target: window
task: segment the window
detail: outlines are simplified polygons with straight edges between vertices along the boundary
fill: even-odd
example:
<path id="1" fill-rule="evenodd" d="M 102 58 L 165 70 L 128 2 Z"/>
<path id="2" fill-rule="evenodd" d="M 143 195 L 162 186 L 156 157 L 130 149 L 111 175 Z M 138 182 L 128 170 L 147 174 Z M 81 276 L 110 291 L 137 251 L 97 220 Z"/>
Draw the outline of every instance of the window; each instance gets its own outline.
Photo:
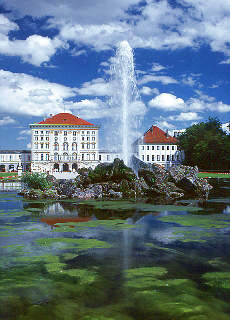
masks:
<path id="1" fill-rule="evenodd" d="M 82 144 L 82 149 L 84 149 L 84 145 L 85 146 L 83 142 Z"/>
<path id="2" fill-rule="evenodd" d="M 95 131 L 92 131 L 92 134 L 95 135 Z"/>
<path id="3" fill-rule="evenodd" d="M 76 141 L 76 137 L 73 137 L 73 141 Z"/>
<path id="4" fill-rule="evenodd" d="M 67 131 L 64 131 L 64 136 L 67 136 Z"/>
<path id="5" fill-rule="evenodd" d="M 147 155 L 147 161 L 149 161 L 149 155 Z"/>
<path id="6" fill-rule="evenodd" d="M 149 146 L 147 146 L 147 150 L 149 150 Z"/>
<path id="7" fill-rule="evenodd" d="M 154 146 L 152 146 L 152 150 L 154 150 Z"/>
<path id="8" fill-rule="evenodd" d="M 38 144 L 37 143 L 34 145 L 35 149 L 38 149 Z"/>
<path id="9" fill-rule="evenodd" d="M 43 141 L 44 137 L 43 139 L 43 135 L 41 138 L 41 141 Z"/>
<path id="10" fill-rule="evenodd" d="M 68 150 L 68 143 L 65 142 L 63 145 L 63 150 L 66 151 Z"/>
<path id="11" fill-rule="evenodd" d="M 142 155 L 142 161 L 144 161 L 144 155 Z"/>
<path id="12" fill-rule="evenodd" d="M 107 161 L 111 160 L 110 159 L 110 155 L 107 155 Z"/>
<path id="13" fill-rule="evenodd" d="M 164 150 L 164 146 L 162 146 L 162 150 Z"/>
<path id="14" fill-rule="evenodd" d="M 157 161 L 160 161 L 160 155 L 157 155 Z"/>
<path id="15" fill-rule="evenodd" d="M 56 137 L 58 135 L 58 131 L 55 131 L 54 134 Z"/>
<path id="16" fill-rule="evenodd" d="M 101 161 L 101 155 L 99 155 L 99 161 Z"/>
<path id="17" fill-rule="evenodd" d="M 46 131 L 46 135 L 49 135 L 49 131 Z"/>
<path id="18" fill-rule="evenodd" d="M 64 137 L 64 141 L 67 141 L 67 137 Z"/>
<path id="19" fill-rule="evenodd" d="M 82 131 L 82 134 L 84 134 L 84 131 Z"/>
<path id="20" fill-rule="evenodd" d="M 58 159 L 58 154 L 56 153 L 54 153 L 54 161 L 57 161 Z"/>
<path id="21" fill-rule="evenodd" d="M 46 160 L 49 160 L 49 154 L 46 154 Z"/>
<path id="22" fill-rule="evenodd" d="M 60 144 L 56 143 L 54 145 L 54 150 L 58 151 L 59 149 L 59 145 Z"/>
<path id="23" fill-rule="evenodd" d="M 90 131 L 87 131 L 87 134 L 90 134 Z"/>
<path id="24" fill-rule="evenodd" d="M 177 160 L 178 162 L 180 158 L 178 154 L 177 156 Z"/>
<path id="25" fill-rule="evenodd" d="M 43 149 L 43 145 L 45 144 L 41 143 L 41 149 Z"/>
<path id="26" fill-rule="evenodd" d="M 87 137 L 87 141 L 90 141 L 90 137 Z"/>
<path id="27" fill-rule="evenodd" d="M 82 141 L 84 141 L 84 136 L 82 136 Z"/>
<path id="28" fill-rule="evenodd" d="M 87 154 L 87 160 L 90 160 L 90 154 Z"/>
<path id="29" fill-rule="evenodd" d="M 38 141 L 38 137 L 36 135 L 35 140 L 36 141 Z"/>
<path id="30" fill-rule="evenodd" d="M 144 150 L 144 146 L 142 146 L 142 150 Z"/>
<path id="31" fill-rule="evenodd" d="M 49 144 L 47 143 L 46 145 L 46 149 L 49 149 Z"/>
<path id="32" fill-rule="evenodd" d="M 75 153 L 73 153 L 73 160 L 77 160 L 77 154 Z"/>
<path id="33" fill-rule="evenodd" d="M 154 155 L 152 155 L 152 161 L 154 161 Z"/>
<path id="34" fill-rule="evenodd" d="M 160 146 L 157 146 L 157 150 L 160 150 Z"/>
<path id="35" fill-rule="evenodd" d="M 90 145 L 91 144 L 87 143 L 87 149 L 90 149 Z"/>
<path id="36" fill-rule="evenodd" d="M 165 161 L 165 157 L 166 156 L 162 155 L 162 161 Z"/>
<path id="37" fill-rule="evenodd" d="M 82 160 L 84 160 L 84 154 L 82 154 Z"/>
<path id="38" fill-rule="evenodd" d="M 68 159 L 68 154 L 67 153 L 63 153 L 63 157 L 64 161 L 67 161 Z"/>
<path id="39" fill-rule="evenodd" d="M 76 136 L 77 132 L 75 131 L 73 131 L 73 136 Z"/>
<path id="40" fill-rule="evenodd" d="M 35 134 L 38 134 L 38 131 L 35 131 Z"/>
<path id="41" fill-rule="evenodd" d="M 46 141 L 49 141 L 49 137 L 46 137 Z"/>
<path id="42" fill-rule="evenodd" d="M 92 141 L 95 141 L 95 137 L 92 137 Z"/>
<path id="43" fill-rule="evenodd" d="M 95 149 L 95 144 L 92 144 L 92 149 Z"/>
<path id="44" fill-rule="evenodd" d="M 169 146 L 167 146 L 167 150 L 169 150 Z"/>
<path id="45" fill-rule="evenodd" d="M 43 154 L 41 154 L 41 161 L 43 161 Z"/>
<path id="46" fill-rule="evenodd" d="M 40 134 L 43 135 L 43 131 L 41 131 Z"/>
<path id="47" fill-rule="evenodd" d="M 77 144 L 75 143 L 72 144 L 72 149 L 73 151 L 77 150 Z"/>
<path id="48" fill-rule="evenodd" d="M 174 155 L 172 155 L 172 161 L 174 161 Z"/>
<path id="49" fill-rule="evenodd" d="M 93 160 L 95 160 L 96 159 L 96 155 L 94 153 L 93 155 Z"/>
<path id="50" fill-rule="evenodd" d="M 172 150 L 174 150 L 174 146 L 172 146 Z"/>
<path id="51" fill-rule="evenodd" d="M 167 155 L 167 161 L 170 161 L 170 157 L 171 156 Z"/>

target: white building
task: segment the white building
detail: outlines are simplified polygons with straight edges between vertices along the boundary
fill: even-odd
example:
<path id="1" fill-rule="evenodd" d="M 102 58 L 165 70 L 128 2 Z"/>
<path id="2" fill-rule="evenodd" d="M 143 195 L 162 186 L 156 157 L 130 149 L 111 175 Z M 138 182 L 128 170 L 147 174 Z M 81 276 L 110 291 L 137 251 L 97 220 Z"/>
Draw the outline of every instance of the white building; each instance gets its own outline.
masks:
<path id="1" fill-rule="evenodd" d="M 121 158 L 121 154 L 118 152 L 114 152 L 107 150 L 99 150 L 99 162 L 102 163 L 111 163 L 117 158 Z"/>
<path id="2" fill-rule="evenodd" d="M 186 129 L 175 129 L 177 130 L 173 130 L 169 132 L 171 136 L 176 138 L 186 131 Z"/>
<path id="3" fill-rule="evenodd" d="M 50 117 L 38 123 L 32 124 L 30 126 L 32 134 L 32 139 L 31 144 L 32 148 L 31 152 L 32 156 L 31 171 L 52 173 L 57 171 L 61 171 L 65 172 L 70 171 L 75 171 L 79 168 L 86 167 L 90 167 L 94 168 L 99 162 L 99 143 L 98 134 L 99 126 L 97 126 L 73 115 L 68 113 L 60 113 Z"/>
<path id="4" fill-rule="evenodd" d="M 0 172 L 4 172 L 17 171 L 19 166 L 21 166 L 23 171 L 27 171 L 30 170 L 31 156 L 31 151 L 27 150 L 0 150 Z"/>
<path id="5" fill-rule="evenodd" d="M 178 150 L 176 138 L 172 137 L 168 134 L 156 126 L 152 126 L 143 136 L 134 143 L 134 152 L 137 157 L 141 160 L 148 163 L 155 163 L 161 165 L 167 169 L 171 166 L 181 163 L 184 158 L 184 154 L 183 151 Z"/>

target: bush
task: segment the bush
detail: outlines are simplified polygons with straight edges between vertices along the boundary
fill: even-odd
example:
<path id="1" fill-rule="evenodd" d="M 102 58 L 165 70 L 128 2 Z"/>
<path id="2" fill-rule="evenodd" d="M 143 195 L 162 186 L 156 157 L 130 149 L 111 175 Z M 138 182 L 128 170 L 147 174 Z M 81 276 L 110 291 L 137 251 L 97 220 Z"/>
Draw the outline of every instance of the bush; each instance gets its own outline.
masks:
<path id="1" fill-rule="evenodd" d="M 32 173 L 26 173 L 22 175 L 21 181 L 27 185 L 30 188 L 38 189 L 43 190 L 51 188 L 53 185 L 51 181 L 47 181 L 45 173 L 39 173 L 36 172 Z"/>

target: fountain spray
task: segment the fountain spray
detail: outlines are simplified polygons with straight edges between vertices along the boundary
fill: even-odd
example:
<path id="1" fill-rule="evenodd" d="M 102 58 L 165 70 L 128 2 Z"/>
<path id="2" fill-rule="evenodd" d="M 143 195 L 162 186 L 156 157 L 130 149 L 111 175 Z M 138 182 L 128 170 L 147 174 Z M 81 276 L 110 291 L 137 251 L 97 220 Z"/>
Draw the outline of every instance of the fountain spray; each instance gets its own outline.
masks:
<path id="1" fill-rule="evenodd" d="M 130 129 L 135 127 L 135 120 L 136 114 L 134 108 L 136 107 L 135 102 L 139 99 L 137 88 L 134 67 L 134 62 L 133 53 L 132 49 L 127 41 L 122 41 L 118 45 L 111 69 L 112 79 L 114 86 L 115 90 L 112 94 L 112 102 L 119 111 L 120 129 L 120 142 L 122 149 L 122 159 L 126 165 L 130 165 L 130 159 L 132 151 L 132 146 L 133 133 Z"/>

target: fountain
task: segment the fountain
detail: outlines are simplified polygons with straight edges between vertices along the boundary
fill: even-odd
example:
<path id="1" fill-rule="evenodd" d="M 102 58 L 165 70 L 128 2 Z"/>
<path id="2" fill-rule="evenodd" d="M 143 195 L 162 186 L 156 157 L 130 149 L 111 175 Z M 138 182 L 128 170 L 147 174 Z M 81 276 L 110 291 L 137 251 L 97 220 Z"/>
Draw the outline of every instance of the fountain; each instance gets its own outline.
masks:
<path id="1" fill-rule="evenodd" d="M 130 164 L 130 159 L 132 151 L 131 148 L 133 142 L 136 137 L 137 139 L 137 134 L 135 134 L 137 127 L 137 119 L 136 119 L 138 107 L 138 103 L 139 97 L 136 82 L 134 67 L 134 62 L 133 53 L 132 49 L 127 41 L 123 41 L 119 43 L 111 68 L 112 81 L 114 90 L 113 91 L 111 101 L 112 106 L 117 110 L 117 116 L 119 132 L 117 132 L 119 135 L 119 142 L 121 146 L 121 156 L 125 164 L 128 165 Z"/>

